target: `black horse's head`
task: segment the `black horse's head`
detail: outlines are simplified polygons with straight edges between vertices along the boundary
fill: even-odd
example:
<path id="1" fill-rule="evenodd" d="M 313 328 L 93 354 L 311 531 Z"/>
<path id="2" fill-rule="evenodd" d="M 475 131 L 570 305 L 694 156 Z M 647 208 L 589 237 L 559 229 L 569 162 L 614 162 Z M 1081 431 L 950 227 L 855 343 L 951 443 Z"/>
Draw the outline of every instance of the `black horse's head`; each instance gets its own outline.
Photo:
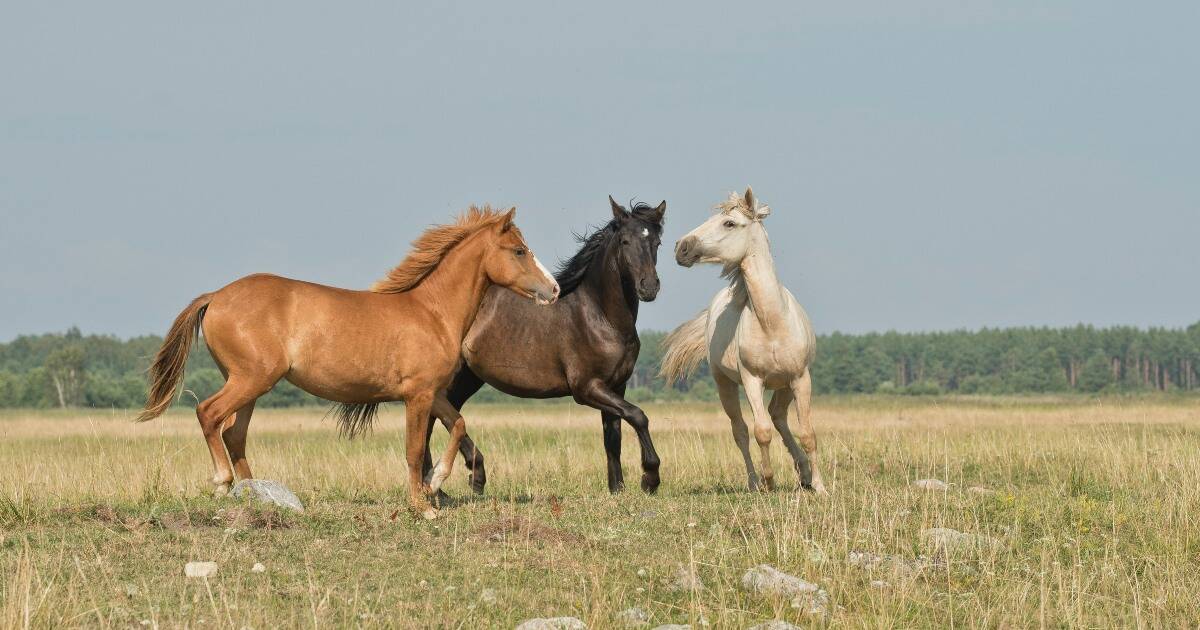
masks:
<path id="1" fill-rule="evenodd" d="M 614 217 L 613 225 L 615 229 L 614 244 L 617 259 L 623 278 L 632 283 L 640 300 L 647 302 L 655 300 L 660 289 L 660 282 L 656 267 L 666 207 L 664 200 L 656 208 L 643 203 L 634 204 L 631 211 L 620 205 L 610 195 L 609 199 Z"/>

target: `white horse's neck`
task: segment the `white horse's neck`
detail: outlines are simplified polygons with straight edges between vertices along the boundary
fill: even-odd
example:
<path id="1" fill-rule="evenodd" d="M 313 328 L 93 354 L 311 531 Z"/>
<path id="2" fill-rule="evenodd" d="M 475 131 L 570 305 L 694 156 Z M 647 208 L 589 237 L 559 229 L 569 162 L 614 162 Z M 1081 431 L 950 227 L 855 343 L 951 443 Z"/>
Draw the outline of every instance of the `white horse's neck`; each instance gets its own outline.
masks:
<path id="1" fill-rule="evenodd" d="M 750 306 L 765 331 L 784 325 L 786 316 L 784 299 L 775 269 L 766 232 L 759 222 L 751 226 L 752 233 L 749 251 L 739 264 L 735 273 L 734 292 L 744 291 Z"/>

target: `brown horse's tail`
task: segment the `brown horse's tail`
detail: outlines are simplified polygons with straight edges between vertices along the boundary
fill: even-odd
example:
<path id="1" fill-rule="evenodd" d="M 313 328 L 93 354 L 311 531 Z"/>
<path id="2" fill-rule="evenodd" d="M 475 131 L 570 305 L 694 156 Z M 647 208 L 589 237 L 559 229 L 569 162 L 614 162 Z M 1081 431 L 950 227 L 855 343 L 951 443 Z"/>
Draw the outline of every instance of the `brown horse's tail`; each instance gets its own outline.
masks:
<path id="1" fill-rule="evenodd" d="M 192 301 L 177 317 L 171 327 L 149 370 L 150 384 L 148 399 L 144 409 L 136 418 L 135 422 L 145 422 L 160 416 L 172 403 L 184 376 L 186 362 L 192 345 L 198 333 L 204 313 L 211 300 L 212 294 L 203 294 Z"/>
<path id="2" fill-rule="evenodd" d="M 665 351 L 660 372 L 669 385 L 691 376 L 698 369 L 700 364 L 707 356 L 706 330 L 709 310 L 705 309 L 694 318 L 678 327 L 667 336 L 663 343 Z"/>

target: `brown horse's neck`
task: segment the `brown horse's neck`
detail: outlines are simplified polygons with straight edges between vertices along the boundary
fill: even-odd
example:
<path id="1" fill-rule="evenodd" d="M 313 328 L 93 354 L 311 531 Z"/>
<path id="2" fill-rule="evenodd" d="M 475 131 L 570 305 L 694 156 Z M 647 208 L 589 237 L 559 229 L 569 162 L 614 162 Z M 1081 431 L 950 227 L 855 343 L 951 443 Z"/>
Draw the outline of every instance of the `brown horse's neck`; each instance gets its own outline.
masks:
<path id="1" fill-rule="evenodd" d="M 490 243 L 490 235 L 485 231 L 469 237 L 452 249 L 425 279 L 407 293 L 438 315 L 456 341 L 461 342 L 475 319 L 486 291 L 492 285 L 483 268 L 485 251 Z"/>
<path id="2" fill-rule="evenodd" d="M 625 279 L 616 250 L 616 237 L 614 236 L 600 255 L 600 260 L 594 261 L 588 271 L 581 287 L 593 295 L 606 318 L 613 326 L 622 332 L 636 335 L 636 324 L 639 302 L 633 282 Z"/>

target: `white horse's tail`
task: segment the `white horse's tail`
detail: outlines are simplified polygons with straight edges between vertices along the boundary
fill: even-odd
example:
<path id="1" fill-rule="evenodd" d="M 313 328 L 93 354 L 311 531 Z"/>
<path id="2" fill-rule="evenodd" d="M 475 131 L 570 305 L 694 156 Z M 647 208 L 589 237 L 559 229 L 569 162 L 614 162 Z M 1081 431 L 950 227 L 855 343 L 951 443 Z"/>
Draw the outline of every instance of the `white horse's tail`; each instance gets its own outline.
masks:
<path id="1" fill-rule="evenodd" d="M 706 334 L 708 311 L 707 308 L 691 320 L 681 325 L 669 334 L 664 340 L 665 351 L 660 372 L 669 385 L 693 375 L 707 355 L 707 343 Z"/>

